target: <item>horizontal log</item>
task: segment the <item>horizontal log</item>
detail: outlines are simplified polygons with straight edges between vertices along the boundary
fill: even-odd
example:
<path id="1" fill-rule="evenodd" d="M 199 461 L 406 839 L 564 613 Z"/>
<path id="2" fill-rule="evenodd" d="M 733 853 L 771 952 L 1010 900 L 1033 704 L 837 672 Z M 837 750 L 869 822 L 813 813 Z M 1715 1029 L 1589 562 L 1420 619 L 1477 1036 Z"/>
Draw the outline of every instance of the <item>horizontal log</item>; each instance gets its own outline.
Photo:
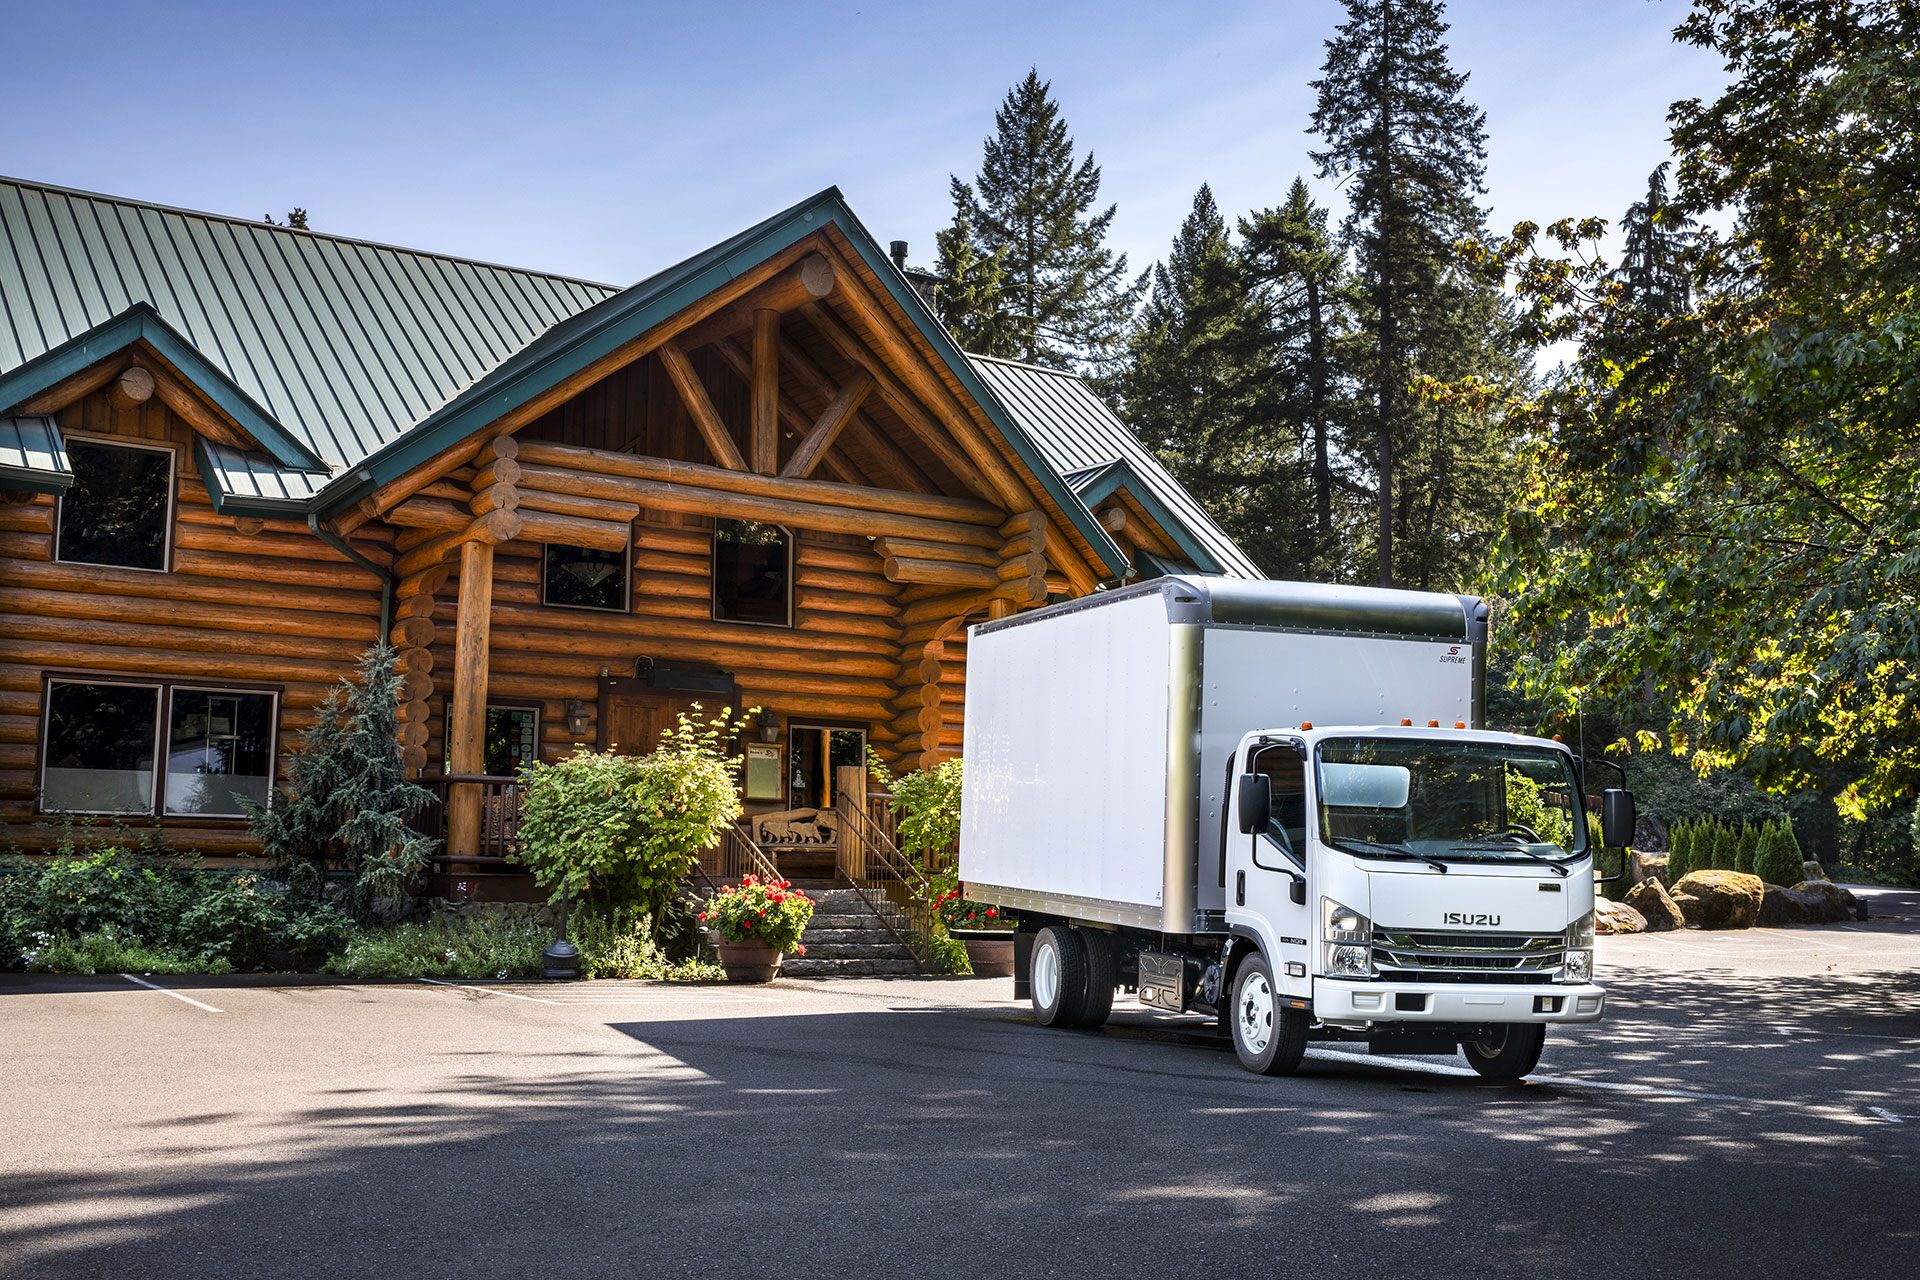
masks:
<path id="1" fill-rule="evenodd" d="M 522 512 L 535 511 L 616 522 L 623 525 L 630 524 L 641 515 L 639 504 L 578 496 L 565 493 L 517 488 Z"/>
<path id="2" fill-rule="evenodd" d="M 893 512 L 867 511 L 806 501 L 766 497 L 639 478 L 528 466 L 524 482 L 528 487 L 580 492 L 638 502 L 652 509 L 694 512 L 703 515 L 768 522 L 800 528 L 864 534 L 890 533 L 983 546 L 998 546 L 999 538 L 991 529 Z M 819 484 L 827 482 L 777 482 Z"/>
<path id="3" fill-rule="evenodd" d="M 396 667 L 402 674 L 414 672 L 429 673 L 433 670 L 434 657 L 431 648 L 410 648 L 399 651 L 396 658 Z"/>
<path id="4" fill-rule="evenodd" d="M 430 703 L 423 699 L 418 700 L 405 700 L 400 703 L 398 711 L 400 720 L 404 723 L 415 723 L 424 725 L 431 717 Z"/>
<path id="5" fill-rule="evenodd" d="M 178 573 L 162 574 L 101 566 L 89 566 L 58 562 L 0 561 L 0 583 L 63 593 L 92 594 L 210 604 L 257 603 L 262 583 L 239 566 L 225 581 Z M 276 589 L 271 597 L 275 606 L 371 618 L 379 610 L 378 588 L 364 591 L 317 588 Z"/>
<path id="6" fill-rule="evenodd" d="M 756 309 L 781 313 L 791 311 L 804 304 L 827 298 L 834 288 L 835 272 L 832 263 L 820 253 L 813 253 L 686 331 L 679 340 L 685 350 L 691 351 L 749 327 Z"/>
<path id="7" fill-rule="evenodd" d="M 872 548 L 882 558 L 898 558 L 932 560 L 942 560 L 993 568 L 1000 562 L 994 553 L 981 548 L 907 538 L 882 537 L 875 540 Z"/>
<path id="8" fill-rule="evenodd" d="M 989 587 L 998 581 L 994 570 L 974 565 L 938 560 L 891 557 L 884 561 L 883 571 L 887 580 L 898 583 L 910 583 L 982 588 Z"/>
<path id="9" fill-rule="evenodd" d="M 395 588 L 395 598 L 404 600 L 416 595 L 433 595 L 444 587 L 452 571 L 452 565 L 442 563 L 401 578 Z"/>
<path id="10" fill-rule="evenodd" d="M 474 456 L 475 468 L 483 467 L 496 460 L 518 458 L 518 439 L 510 434 L 502 434 L 491 437 L 484 442 Z"/>
<path id="11" fill-rule="evenodd" d="M 195 647 L 174 648 L 63 640 L 52 646 L 39 639 L 0 633 L 0 663 L 13 662 L 40 667 L 142 673 L 158 676 L 188 676 L 209 681 L 227 679 L 269 683 L 294 680 L 327 685 L 355 674 L 352 658 L 336 659 L 249 654 L 214 648 L 218 659 L 209 659 L 207 650 Z M 231 638 L 222 634 L 208 636 L 209 644 Z M 146 633 L 150 639 L 173 639 Z"/>
<path id="12" fill-rule="evenodd" d="M 997 580 L 1005 581 L 1043 575 L 1047 572 L 1048 564 L 1046 557 L 1038 552 L 1031 552 L 1002 561 L 996 570 Z"/>
<path id="13" fill-rule="evenodd" d="M 734 493 L 865 510 L 880 510 L 966 524 L 999 526 L 1007 518 L 1001 508 L 976 500 L 847 485 L 830 481 L 761 476 L 694 463 L 528 440 L 522 444 L 522 464 L 665 482 Z"/>
<path id="14" fill-rule="evenodd" d="M 437 629 L 431 617 L 411 616 L 399 620 L 392 628 L 389 639 L 396 648 L 419 648 L 431 645 L 436 637 Z"/>
<path id="15" fill-rule="evenodd" d="M 393 609 L 395 619 L 432 618 L 438 603 L 433 596 L 425 595 L 414 595 L 399 602 Z"/>
<path id="16" fill-rule="evenodd" d="M 398 734 L 398 739 L 403 746 L 419 746 L 424 747 L 428 737 L 428 727 L 425 723 L 417 722 L 408 722 L 401 725 Z"/>
<path id="17" fill-rule="evenodd" d="M 475 492 L 464 504 L 466 510 L 472 515 L 480 515 L 492 510 L 501 509 L 513 510 L 519 507 L 521 498 L 519 488 L 513 484 L 495 484 Z"/>
<path id="18" fill-rule="evenodd" d="M 422 745 L 403 745 L 400 753 L 403 770 L 417 772 L 425 768 L 430 758 L 430 753 L 427 747 Z"/>
<path id="19" fill-rule="evenodd" d="M 471 523 L 463 529 L 440 534 L 402 554 L 393 567 L 397 576 L 406 577 L 442 563 L 456 548 L 469 541 L 497 543 L 510 541 L 520 533 L 522 521 L 518 511 L 496 510 L 470 519 Z"/>
<path id="20" fill-rule="evenodd" d="M 372 644 L 377 634 L 377 623 L 367 614 L 342 614 L 235 604 L 231 598 L 218 604 L 18 587 L 0 587 L 0 618 L 13 615 L 82 621 L 110 621 L 158 627 L 186 626 L 236 632 L 264 631 L 287 636 L 308 636 Z M 11 618 L 0 622 L 0 630 L 13 628 Z"/>
<path id="21" fill-rule="evenodd" d="M 336 659 L 350 663 L 371 640 L 310 636 L 290 636 L 259 629 L 235 630 L 53 617 L 11 615 L 0 632 L 18 639 L 39 639 L 55 645 L 116 645 L 142 651 L 178 650 L 238 655 L 269 655 L 311 659 Z M 64 664 L 63 657 L 52 660 Z"/>
<path id="22" fill-rule="evenodd" d="M 513 485 L 518 481 L 520 474 L 520 464 L 515 458 L 499 457 L 475 469 L 470 488 L 476 493 L 497 485 Z"/>
<path id="23" fill-rule="evenodd" d="M 181 521 L 176 524 L 174 544 L 176 548 L 204 551 L 226 551 L 239 556 L 261 559 L 275 558 L 341 566 L 357 573 L 365 573 L 357 564 L 324 542 L 307 534 L 295 535 L 264 532 L 249 536 L 240 535 L 233 530 L 230 523 L 207 526 Z M 378 561 L 379 555 L 370 553 L 367 558 Z"/>
<path id="24" fill-rule="evenodd" d="M 519 522 L 518 538 L 529 542 L 561 544 L 622 551 L 628 544 L 630 534 L 627 524 L 531 509 L 516 503 L 514 513 Z M 456 503 L 444 499 L 415 497 L 389 511 L 386 519 L 393 524 L 434 531 L 441 534 L 456 533 L 467 528 L 475 517 Z"/>
<path id="25" fill-rule="evenodd" d="M 50 506 L 27 506 L 11 503 L 0 503 L 0 531 L 46 536 L 51 534 L 54 526 L 54 509 Z"/>
<path id="26" fill-rule="evenodd" d="M 434 682 L 428 674 L 416 672 L 409 672 L 401 674 L 400 685 L 400 695 L 403 700 L 410 702 L 421 702 L 431 697 L 434 687 Z"/>

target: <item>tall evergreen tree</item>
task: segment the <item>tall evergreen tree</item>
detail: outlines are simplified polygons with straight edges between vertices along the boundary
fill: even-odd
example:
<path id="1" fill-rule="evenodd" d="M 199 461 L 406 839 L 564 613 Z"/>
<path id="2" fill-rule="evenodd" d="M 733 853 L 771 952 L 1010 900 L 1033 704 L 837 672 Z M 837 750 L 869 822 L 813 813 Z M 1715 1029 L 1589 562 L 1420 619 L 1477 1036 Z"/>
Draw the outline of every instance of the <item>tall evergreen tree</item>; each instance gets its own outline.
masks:
<path id="1" fill-rule="evenodd" d="M 1313 578 L 1331 578 L 1335 543 L 1333 423 L 1343 396 L 1335 348 L 1345 322 L 1346 265 L 1329 232 L 1327 210 L 1313 202 L 1303 180 L 1296 177 L 1283 206 L 1254 212 L 1238 222 L 1247 273 L 1261 307 L 1273 353 L 1268 399 L 1310 441 L 1314 552 L 1302 558 Z"/>
<path id="2" fill-rule="evenodd" d="M 1280 416 L 1268 391 L 1274 375 L 1272 347 L 1262 307 L 1209 188 L 1202 185 L 1166 259 L 1146 273 L 1151 289 L 1129 341 L 1130 363 L 1116 382 L 1130 425 L 1202 505 L 1268 573 L 1297 577 L 1308 570 L 1314 547 L 1301 442 L 1297 426 Z"/>
<path id="3" fill-rule="evenodd" d="M 1396 581 L 1395 533 L 1412 522 L 1451 535 L 1440 509 L 1504 504 L 1504 495 L 1476 493 L 1472 468 L 1459 466 L 1474 434 L 1489 435 L 1486 424 L 1463 421 L 1463 414 L 1425 411 L 1409 390 L 1422 375 L 1453 381 L 1477 371 L 1469 367 L 1498 313 L 1482 296 L 1491 290 L 1466 276 L 1455 244 L 1481 234 L 1485 148 L 1484 115 L 1462 96 L 1467 78 L 1448 63 L 1440 0 L 1346 0 L 1347 20 L 1328 44 L 1312 125 L 1326 146 L 1313 154 L 1322 176 L 1346 182 L 1351 209 L 1340 230 L 1360 281 L 1355 364 L 1370 388 L 1370 442 L 1374 455 L 1378 577 L 1383 586 Z M 1432 473 L 1425 494 L 1395 494 L 1399 466 L 1407 455 Z M 1432 538 L 1422 549 L 1426 579 L 1434 577 Z"/>
<path id="4" fill-rule="evenodd" d="M 1007 358 L 1018 355 L 1006 306 L 1004 265 L 1000 253 L 984 255 L 975 243 L 970 191 L 964 184 L 953 183 L 954 221 L 950 227 L 936 234 L 938 283 L 936 294 L 936 313 L 963 349 L 977 354 Z"/>
<path id="5" fill-rule="evenodd" d="M 1622 263 L 1613 276 L 1624 288 L 1620 312 L 1643 322 L 1683 313 L 1691 305 L 1691 286 L 1684 254 L 1695 222 L 1669 199 L 1666 174 L 1670 164 L 1663 163 L 1649 174 L 1647 198 L 1630 206 L 1621 224 L 1624 240 Z"/>
<path id="6" fill-rule="evenodd" d="M 985 141 L 982 168 L 972 183 L 950 180 L 957 215 L 941 253 L 958 255 L 960 240 L 970 241 L 975 259 L 1000 263 L 999 307 L 977 316 L 954 297 L 948 323 L 959 334 L 981 327 L 996 334 L 1005 325 L 1004 348 L 1019 359 L 1103 377 L 1115 373 L 1141 286 L 1129 285 L 1126 255 L 1115 255 L 1104 243 L 1117 206 L 1110 204 L 1095 213 L 1102 173 L 1090 152 L 1076 163 L 1074 142 L 1046 83 L 1032 72 L 1009 92 L 996 114 L 996 133 Z"/>

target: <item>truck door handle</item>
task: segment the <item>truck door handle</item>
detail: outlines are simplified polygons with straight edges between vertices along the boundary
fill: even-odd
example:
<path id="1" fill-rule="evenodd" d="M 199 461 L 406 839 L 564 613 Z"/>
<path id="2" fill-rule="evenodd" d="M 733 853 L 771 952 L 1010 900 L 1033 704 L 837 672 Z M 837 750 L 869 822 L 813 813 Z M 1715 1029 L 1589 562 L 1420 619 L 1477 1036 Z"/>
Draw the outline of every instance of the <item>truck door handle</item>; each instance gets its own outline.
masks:
<path id="1" fill-rule="evenodd" d="M 1236 905 L 1241 906 L 1245 905 L 1246 896 L 1245 892 L 1246 878 L 1245 870 L 1236 871 L 1236 887 L 1235 891 Z"/>

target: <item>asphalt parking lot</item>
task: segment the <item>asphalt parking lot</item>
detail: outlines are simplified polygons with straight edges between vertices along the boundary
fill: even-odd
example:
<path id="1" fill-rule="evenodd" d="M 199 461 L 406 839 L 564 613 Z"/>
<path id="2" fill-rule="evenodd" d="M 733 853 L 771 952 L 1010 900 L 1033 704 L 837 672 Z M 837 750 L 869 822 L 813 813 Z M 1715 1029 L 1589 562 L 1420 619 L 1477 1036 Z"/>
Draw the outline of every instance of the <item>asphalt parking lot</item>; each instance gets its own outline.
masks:
<path id="1" fill-rule="evenodd" d="M 0 1276 L 1165 1276 L 1914 1276 L 1920 1262 L 1920 894 L 1878 893 L 1875 911 L 1906 917 L 1824 929 L 1602 939 L 1610 1018 L 1551 1036 L 1539 1073 L 1519 1086 L 1483 1083 L 1457 1059 L 1378 1059 L 1316 1047 L 1297 1078 L 1255 1079 L 1197 1025 L 1125 1004 L 1101 1032 L 1055 1032 L 1033 1026 L 1003 981 L 874 980 L 723 988 L 628 983 L 347 985 L 287 980 L 0 977 Z"/>

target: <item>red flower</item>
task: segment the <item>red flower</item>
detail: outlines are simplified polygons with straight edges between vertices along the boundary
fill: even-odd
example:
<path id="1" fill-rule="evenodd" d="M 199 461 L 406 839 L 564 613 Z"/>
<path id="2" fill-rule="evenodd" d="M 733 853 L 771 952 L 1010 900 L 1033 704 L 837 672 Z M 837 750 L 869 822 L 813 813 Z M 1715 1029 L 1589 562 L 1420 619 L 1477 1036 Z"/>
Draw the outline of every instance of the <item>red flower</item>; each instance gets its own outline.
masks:
<path id="1" fill-rule="evenodd" d="M 990 918 L 997 916 L 997 908 L 989 907 L 989 908 L 986 914 Z"/>

